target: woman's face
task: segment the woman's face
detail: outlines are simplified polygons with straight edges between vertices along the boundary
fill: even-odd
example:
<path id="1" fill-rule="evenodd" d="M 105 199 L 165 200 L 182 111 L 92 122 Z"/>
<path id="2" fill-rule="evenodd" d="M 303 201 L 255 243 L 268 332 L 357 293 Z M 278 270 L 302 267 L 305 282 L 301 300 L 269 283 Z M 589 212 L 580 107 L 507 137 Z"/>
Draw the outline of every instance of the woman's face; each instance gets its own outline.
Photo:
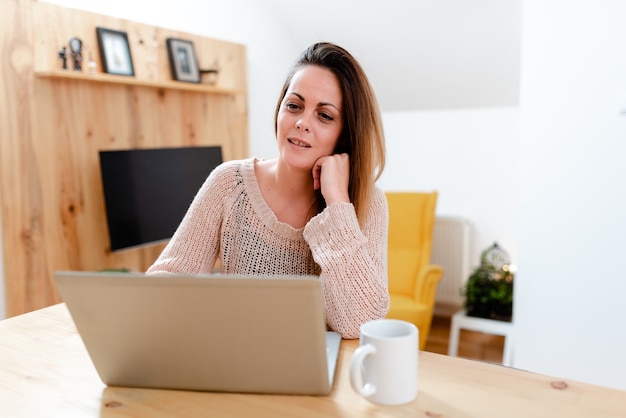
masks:
<path id="1" fill-rule="evenodd" d="M 310 170 L 319 157 L 332 155 L 343 127 L 342 110 L 342 96 L 339 82 L 336 76 L 328 70 L 314 65 L 306 65 L 297 70 L 281 103 L 277 117 L 277 138 L 280 156 L 283 161 L 294 168 Z"/>

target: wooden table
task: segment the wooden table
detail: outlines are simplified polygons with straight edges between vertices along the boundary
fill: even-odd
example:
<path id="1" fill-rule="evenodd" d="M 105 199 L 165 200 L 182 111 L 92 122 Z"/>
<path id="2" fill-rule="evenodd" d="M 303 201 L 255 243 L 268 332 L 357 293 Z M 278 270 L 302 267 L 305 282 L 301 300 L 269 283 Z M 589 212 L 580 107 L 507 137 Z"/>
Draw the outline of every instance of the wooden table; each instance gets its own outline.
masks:
<path id="1" fill-rule="evenodd" d="M 317 417 L 330 416 L 353 417 L 369 416 L 430 417 L 626 417 L 626 392 L 541 375 L 501 366 L 425 352 L 419 353 L 419 392 L 417 400 L 407 405 L 391 407 L 374 405 L 358 396 L 350 386 L 348 373 L 349 361 L 359 341 L 342 341 L 336 385 L 331 395 L 326 397 L 234 394 L 107 387 L 100 381 L 64 303 L 0 322 L 0 417 L 231 417 L 235 416 L 248 417 Z"/>

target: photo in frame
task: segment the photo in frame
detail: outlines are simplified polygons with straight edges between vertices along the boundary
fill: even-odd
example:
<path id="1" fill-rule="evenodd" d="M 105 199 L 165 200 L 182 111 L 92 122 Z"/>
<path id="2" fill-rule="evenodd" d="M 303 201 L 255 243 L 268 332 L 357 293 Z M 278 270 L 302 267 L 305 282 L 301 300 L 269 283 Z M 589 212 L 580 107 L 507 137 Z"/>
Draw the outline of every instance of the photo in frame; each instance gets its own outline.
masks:
<path id="1" fill-rule="evenodd" d="M 130 76 L 134 76 L 134 70 L 128 37 L 126 32 L 109 29 L 101 27 L 96 27 L 97 37 L 103 71 L 110 74 Z"/>
<path id="2" fill-rule="evenodd" d="M 174 38 L 168 38 L 166 40 L 170 65 L 173 80 L 195 83 L 200 83 L 201 79 L 200 73 L 196 57 L 194 46 L 192 41 Z"/>

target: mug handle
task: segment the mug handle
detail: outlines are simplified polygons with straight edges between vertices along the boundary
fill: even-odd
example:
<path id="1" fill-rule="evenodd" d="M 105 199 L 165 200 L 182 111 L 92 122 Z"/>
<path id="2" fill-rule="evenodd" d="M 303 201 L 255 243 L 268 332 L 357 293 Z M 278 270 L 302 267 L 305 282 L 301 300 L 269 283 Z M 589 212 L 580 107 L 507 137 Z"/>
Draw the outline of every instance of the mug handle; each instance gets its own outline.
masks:
<path id="1" fill-rule="evenodd" d="M 364 368 L 363 364 L 364 360 L 368 355 L 376 353 L 376 348 L 370 344 L 365 344 L 367 345 L 360 346 L 356 349 L 351 361 L 350 368 L 350 381 L 354 390 L 366 398 L 373 396 L 376 392 L 376 386 L 370 383 L 362 384 L 363 377 L 362 373 Z"/>

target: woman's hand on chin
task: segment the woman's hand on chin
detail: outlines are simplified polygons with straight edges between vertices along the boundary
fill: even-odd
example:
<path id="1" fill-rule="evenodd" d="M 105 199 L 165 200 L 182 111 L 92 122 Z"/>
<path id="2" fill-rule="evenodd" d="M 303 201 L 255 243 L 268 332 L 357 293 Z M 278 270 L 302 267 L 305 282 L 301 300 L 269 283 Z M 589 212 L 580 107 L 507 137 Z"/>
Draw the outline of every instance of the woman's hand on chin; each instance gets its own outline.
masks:
<path id="1" fill-rule="evenodd" d="M 343 153 L 341 154 L 336 154 L 320 157 L 315 163 L 312 170 L 312 174 L 314 182 L 314 190 L 320 189 L 327 205 L 337 202 L 350 202 L 348 190 L 350 171 L 350 163 L 348 154 Z"/>

